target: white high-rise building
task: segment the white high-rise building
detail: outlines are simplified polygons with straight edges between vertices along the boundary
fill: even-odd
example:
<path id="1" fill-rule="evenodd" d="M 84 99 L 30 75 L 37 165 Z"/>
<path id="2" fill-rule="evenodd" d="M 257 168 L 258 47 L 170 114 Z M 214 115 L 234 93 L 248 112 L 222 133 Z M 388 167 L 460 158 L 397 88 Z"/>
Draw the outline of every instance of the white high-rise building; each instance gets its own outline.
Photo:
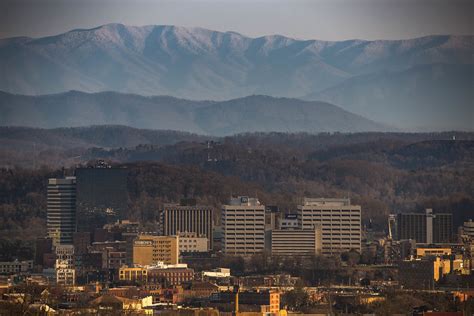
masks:
<path id="1" fill-rule="evenodd" d="M 350 200 L 346 199 L 304 198 L 302 205 L 299 205 L 297 210 L 299 227 L 305 230 L 320 227 L 322 240 L 322 255 L 328 255 L 338 254 L 353 249 L 361 252 L 361 207 L 357 205 L 351 205 Z"/>
<path id="2" fill-rule="evenodd" d="M 51 178 L 48 183 L 47 200 L 47 228 L 48 236 L 53 240 L 53 246 L 69 244 L 73 244 L 73 234 L 76 230 L 76 177 L 67 177 L 62 179 Z"/>
<path id="3" fill-rule="evenodd" d="M 223 251 L 227 254 L 245 256 L 252 255 L 264 251 L 265 245 L 265 206 L 260 204 L 257 198 L 251 198 L 244 196 L 236 198 L 232 198 L 228 205 L 223 205 L 222 210 L 223 247 Z"/>

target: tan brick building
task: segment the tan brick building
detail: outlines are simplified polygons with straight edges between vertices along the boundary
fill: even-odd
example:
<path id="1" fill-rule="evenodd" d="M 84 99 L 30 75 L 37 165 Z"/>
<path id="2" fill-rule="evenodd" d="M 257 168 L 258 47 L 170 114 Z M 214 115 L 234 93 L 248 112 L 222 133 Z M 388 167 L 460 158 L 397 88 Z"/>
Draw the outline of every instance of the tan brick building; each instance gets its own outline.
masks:
<path id="1" fill-rule="evenodd" d="M 132 259 L 133 265 L 153 265 L 162 262 L 166 264 L 177 264 L 179 259 L 179 236 L 162 236 L 144 235 L 140 235 L 133 242 Z"/>

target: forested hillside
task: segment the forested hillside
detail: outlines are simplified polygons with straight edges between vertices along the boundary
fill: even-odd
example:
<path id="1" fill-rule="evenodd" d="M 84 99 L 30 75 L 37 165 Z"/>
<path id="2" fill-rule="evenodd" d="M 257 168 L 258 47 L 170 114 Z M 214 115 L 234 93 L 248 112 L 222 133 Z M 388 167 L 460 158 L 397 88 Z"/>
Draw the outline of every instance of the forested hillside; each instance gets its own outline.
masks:
<path id="1" fill-rule="evenodd" d="M 301 197 L 350 197 L 354 203 L 362 205 L 364 224 L 371 220 L 378 230 L 386 229 L 387 214 L 433 208 L 435 212 L 453 212 L 456 226 L 473 215 L 474 205 L 474 140 L 472 133 L 455 133 L 457 140 L 452 140 L 453 133 L 435 134 L 398 134 L 376 133 L 354 134 L 249 134 L 206 140 L 191 134 L 173 135 L 175 141 L 163 142 L 163 138 L 146 137 L 148 144 L 127 148 L 80 148 L 76 163 L 63 166 L 59 164 L 33 168 L 14 167 L 15 163 L 23 166 L 25 157 L 21 145 L 10 147 L 11 152 L 20 147 L 17 161 L 8 160 L 7 166 L 0 170 L 0 228 L 2 241 L 10 240 L 6 246 L 21 250 L 23 244 L 11 244 L 12 239 L 30 240 L 45 233 L 46 203 L 46 178 L 72 173 L 75 165 L 98 159 L 105 159 L 113 164 L 127 167 L 130 203 L 128 217 L 153 222 L 162 203 L 176 201 L 185 196 L 193 196 L 201 203 L 213 205 L 216 210 L 216 222 L 219 218 L 219 206 L 232 195 L 244 195 L 257 196 L 266 205 L 277 205 L 283 210 L 293 211 Z M 88 135 L 89 141 L 121 144 L 120 137 L 107 140 L 98 135 Z M 39 157 L 47 157 L 63 150 L 71 150 L 58 145 L 56 149 L 49 147 Z M 30 141 L 24 137 L 21 142 Z"/>

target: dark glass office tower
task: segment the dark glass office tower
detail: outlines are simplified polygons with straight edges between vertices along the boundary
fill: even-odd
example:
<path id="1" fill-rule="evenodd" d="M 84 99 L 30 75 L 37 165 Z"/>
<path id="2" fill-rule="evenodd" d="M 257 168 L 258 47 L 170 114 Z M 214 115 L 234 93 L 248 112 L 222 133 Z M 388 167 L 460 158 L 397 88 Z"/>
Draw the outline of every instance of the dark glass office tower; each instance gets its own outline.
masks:
<path id="1" fill-rule="evenodd" d="M 433 243 L 448 243 L 452 242 L 453 230 L 453 221 L 452 214 L 435 214 L 433 221 Z"/>
<path id="2" fill-rule="evenodd" d="M 427 240 L 426 235 L 426 214 L 420 213 L 406 213 L 404 214 L 400 213 L 397 217 L 398 239 L 403 240 L 411 239 L 416 240 L 417 243 L 426 243 Z"/>
<path id="3" fill-rule="evenodd" d="M 123 168 L 112 168 L 104 164 L 91 168 L 80 168 L 76 169 L 75 173 L 77 181 L 77 200 L 78 222 L 78 231 L 84 231 L 93 232 L 95 228 L 100 228 L 105 224 L 122 218 L 127 206 L 128 201 L 127 180 L 127 169 Z"/>
<path id="4" fill-rule="evenodd" d="M 397 219 L 398 239 L 401 240 L 412 239 L 419 243 L 424 243 L 428 244 L 435 243 L 448 243 L 452 241 L 453 229 L 452 214 L 448 213 L 433 213 L 431 209 L 427 209 L 424 213 L 402 213 L 398 214 Z"/>

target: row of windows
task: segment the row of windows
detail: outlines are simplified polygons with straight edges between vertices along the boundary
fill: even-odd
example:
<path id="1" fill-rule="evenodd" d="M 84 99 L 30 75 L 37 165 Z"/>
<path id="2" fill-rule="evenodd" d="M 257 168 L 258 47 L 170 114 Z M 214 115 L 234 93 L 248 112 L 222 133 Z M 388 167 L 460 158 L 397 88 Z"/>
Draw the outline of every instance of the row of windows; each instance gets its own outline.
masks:
<path id="1" fill-rule="evenodd" d="M 226 251 L 235 250 L 256 250 L 263 249 L 263 245 L 262 247 L 236 247 L 228 246 L 227 248 L 226 246 Z"/>
<path id="2" fill-rule="evenodd" d="M 314 220 L 316 219 L 310 220 L 311 219 L 305 220 L 302 222 L 304 223 L 312 222 L 328 224 L 339 225 L 347 223 L 356 222 L 360 222 L 360 220 L 359 218 L 356 218 L 352 219 L 334 220 L 326 220 L 324 219 L 320 221 L 321 220 Z"/>
<path id="3" fill-rule="evenodd" d="M 252 235 L 248 234 L 226 234 L 225 237 L 235 239 L 264 239 L 264 236 L 261 234 L 254 234 Z"/>
<path id="4" fill-rule="evenodd" d="M 224 231 L 227 234 L 235 234 L 254 235 L 262 235 L 264 234 L 264 230 L 258 229 L 240 229 L 236 230 L 232 229 L 228 229 Z"/>
<path id="5" fill-rule="evenodd" d="M 343 238 L 334 237 L 330 238 L 323 238 L 321 239 L 327 241 L 334 240 L 351 240 L 358 241 L 361 239 L 359 238 Z"/>
<path id="6" fill-rule="evenodd" d="M 223 223 L 226 224 L 226 223 L 229 224 L 235 225 L 235 223 L 239 223 L 242 225 L 263 225 L 264 221 L 265 220 L 251 220 L 253 221 L 248 220 L 244 221 L 240 220 L 227 219 L 223 219 Z"/>
<path id="7" fill-rule="evenodd" d="M 333 230 L 337 228 L 341 229 L 346 228 L 346 229 L 349 228 L 355 229 L 356 228 L 360 229 L 361 225 L 360 226 L 360 222 L 356 223 L 352 223 L 340 224 L 327 224 L 325 223 L 321 225 L 322 227 L 322 229 L 333 229 Z M 307 228 L 312 229 L 314 226 L 314 224 L 306 223 L 303 226 L 303 228 Z"/>
<path id="8" fill-rule="evenodd" d="M 343 216 L 360 216 L 361 211 L 342 211 L 344 212 L 337 211 L 326 213 L 319 211 L 312 211 L 314 212 L 308 211 L 303 212 L 305 213 L 300 213 L 296 215 L 298 216 L 302 216 L 300 215 L 307 216 L 312 216 L 310 215 L 317 216 L 330 216 L 328 217 L 334 216 L 338 217 Z"/>
<path id="9" fill-rule="evenodd" d="M 305 212 L 324 212 L 328 213 L 335 212 L 361 212 L 361 210 L 359 209 L 306 209 L 302 210 L 300 209 L 299 208 L 298 213 Z"/>
<path id="10" fill-rule="evenodd" d="M 262 241 L 255 241 L 250 243 L 248 242 L 243 242 L 227 240 L 225 243 L 227 245 L 262 245 L 265 243 Z"/>

